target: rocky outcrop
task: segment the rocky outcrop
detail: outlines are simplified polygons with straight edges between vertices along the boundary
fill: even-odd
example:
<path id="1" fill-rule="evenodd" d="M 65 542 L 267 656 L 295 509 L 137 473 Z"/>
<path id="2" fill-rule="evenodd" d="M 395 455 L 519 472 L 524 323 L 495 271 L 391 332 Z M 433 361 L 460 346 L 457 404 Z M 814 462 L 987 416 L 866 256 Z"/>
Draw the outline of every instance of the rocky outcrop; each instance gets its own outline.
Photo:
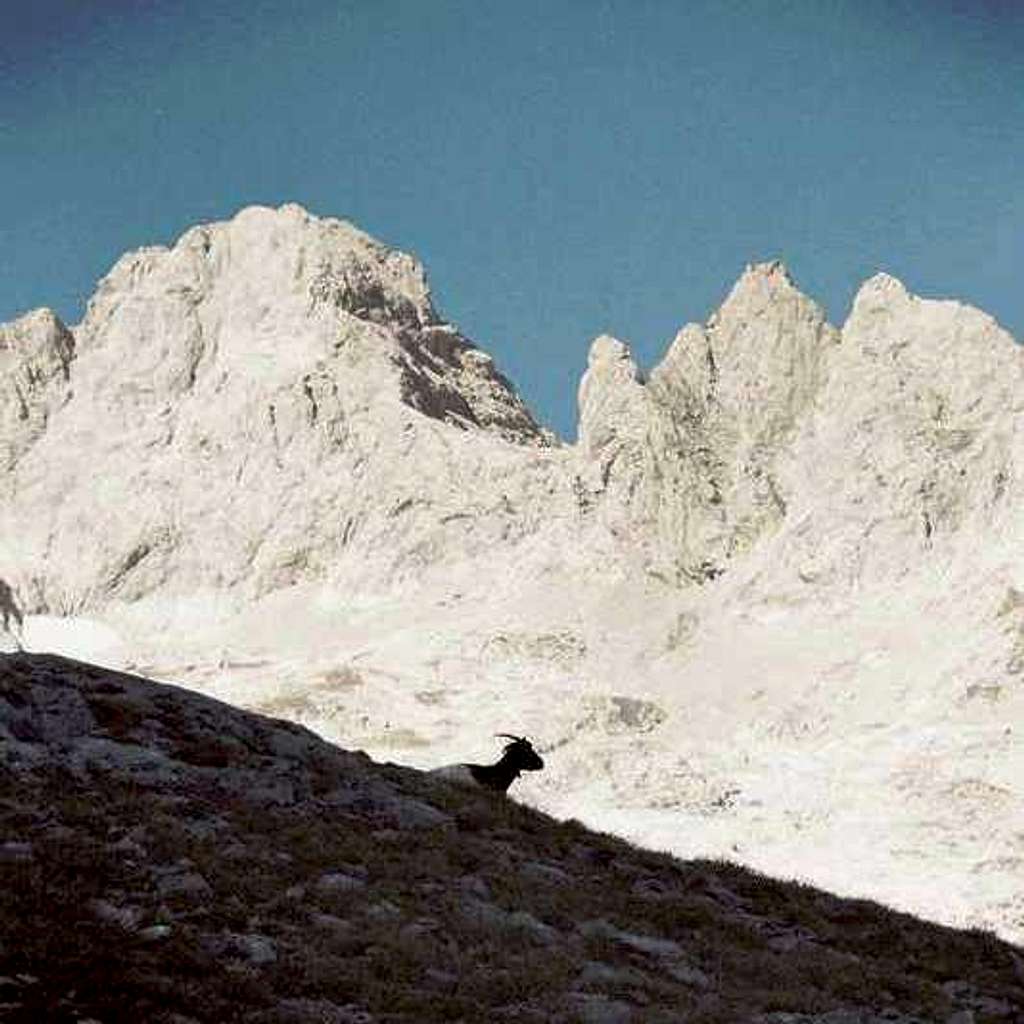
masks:
<path id="1" fill-rule="evenodd" d="M 591 466 L 590 486 L 613 530 L 642 549 L 646 563 L 674 582 L 712 578 L 763 540 L 788 526 L 788 543 L 773 548 L 774 567 L 848 586 L 864 574 L 897 576 L 937 546 L 962 536 L 974 545 L 979 535 L 1004 541 L 1020 529 L 1009 513 L 1019 492 L 1024 445 L 1024 358 L 1012 338 L 987 315 L 955 302 L 918 299 L 887 274 L 865 283 L 841 332 L 826 323 L 822 310 L 798 291 L 780 263 L 750 266 L 708 324 L 684 326 L 646 382 L 621 343 L 598 338 L 581 389 L 580 449 Z"/>
<path id="2" fill-rule="evenodd" d="M 790 535 L 775 555 L 778 572 L 795 572 L 806 582 L 845 587 L 870 580 L 896 579 L 936 558 L 950 560 L 957 554 L 977 559 L 1020 536 L 1020 521 L 1012 510 L 1019 503 L 1024 457 L 1024 353 L 987 314 L 955 302 L 920 299 L 908 293 L 901 283 L 885 274 L 872 278 L 859 291 L 842 332 L 842 344 L 830 355 L 827 384 L 786 458 L 782 489 L 792 506 Z"/>
<path id="3" fill-rule="evenodd" d="M 258 207 L 245 208 L 232 221 L 190 229 L 171 249 L 152 248 L 126 254 L 103 280 L 77 333 L 84 353 L 103 353 L 103 364 L 120 368 L 102 396 L 124 415 L 209 390 L 210 378 L 220 385 L 217 395 L 236 389 L 243 370 L 253 384 L 268 389 L 310 383 L 307 414 L 315 421 L 320 413 L 312 371 L 328 372 L 338 360 L 359 365 L 365 397 L 404 399 L 421 412 L 440 420 L 500 428 L 511 441 L 539 443 L 544 435 L 508 384 L 494 369 L 491 360 L 436 315 L 422 266 L 410 256 L 383 246 L 346 222 L 314 218 L 293 203 L 276 210 Z"/>

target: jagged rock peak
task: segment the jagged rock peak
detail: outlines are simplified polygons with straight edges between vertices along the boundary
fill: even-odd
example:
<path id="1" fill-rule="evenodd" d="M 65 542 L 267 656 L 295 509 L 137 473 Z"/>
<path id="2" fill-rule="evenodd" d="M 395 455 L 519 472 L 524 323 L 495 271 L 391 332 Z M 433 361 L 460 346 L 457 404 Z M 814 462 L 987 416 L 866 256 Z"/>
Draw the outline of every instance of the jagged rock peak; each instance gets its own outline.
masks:
<path id="1" fill-rule="evenodd" d="M 604 334 L 595 338 L 590 347 L 588 357 L 588 364 L 592 366 L 603 364 L 629 364 L 633 363 L 631 349 L 627 344 L 612 336 Z"/>
<path id="2" fill-rule="evenodd" d="M 647 380 L 641 376 L 625 344 L 602 336 L 592 344 L 588 368 L 580 387 L 580 449 L 591 462 L 595 489 L 615 505 L 614 528 L 617 535 L 653 539 L 643 556 L 661 576 L 671 579 L 711 579 L 728 560 L 751 548 L 761 536 L 777 528 L 785 517 L 786 501 L 778 482 L 778 464 L 807 410 L 812 407 L 827 376 L 827 359 L 840 337 L 819 306 L 801 293 L 780 260 L 748 266 L 719 309 L 705 325 L 687 324 Z"/>
<path id="3" fill-rule="evenodd" d="M 341 358 L 360 364 L 359 378 L 379 397 L 390 394 L 423 414 L 465 429 L 480 426 L 515 442 L 552 443 L 490 358 L 436 314 L 424 268 L 414 257 L 384 245 L 346 221 L 315 217 L 294 202 L 276 209 L 260 206 L 246 207 L 228 221 L 201 225 L 186 231 L 172 248 L 148 247 L 124 255 L 102 281 L 77 332 L 83 350 L 127 348 L 127 355 L 111 356 L 111 385 L 123 398 L 125 379 L 132 378 L 131 393 L 153 395 L 153 403 L 178 399 L 193 390 L 198 378 L 230 369 L 251 374 L 256 368 L 267 386 L 322 372 L 324 365 Z"/>
<path id="4" fill-rule="evenodd" d="M 588 355 L 588 369 L 581 381 L 580 390 L 580 406 L 584 405 L 584 392 L 591 389 L 597 380 L 612 380 L 626 384 L 643 384 L 643 377 L 634 359 L 629 345 L 609 335 L 601 335 L 592 341 Z"/>
<path id="5" fill-rule="evenodd" d="M 595 451 L 604 447 L 614 438 L 629 432 L 632 427 L 640 428 L 642 424 L 644 397 L 643 379 L 627 344 L 609 335 L 601 335 L 592 342 L 588 358 L 588 368 L 581 380 L 578 391 L 579 423 L 579 442 L 585 451 Z"/>
<path id="6" fill-rule="evenodd" d="M 53 335 L 66 333 L 67 329 L 57 314 L 49 307 L 41 307 L 29 311 L 8 324 L 0 325 L 0 351 L 15 348 L 19 340 L 44 333 Z"/>
<path id="7" fill-rule="evenodd" d="M 856 294 L 842 334 L 869 348 L 880 344 L 887 350 L 919 349 L 925 358 L 933 361 L 944 344 L 951 343 L 956 347 L 970 346 L 978 357 L 981 349 L 998 364 L 1009 358 L 1015 363 L 1013 339 L 989 314 L 968 304 L 951 299 L 924 298 L 909 291 L 901 281 L 886 273 L 878 273 L 864 282 Z"/>
<path id="8" fill-rule="evenodd" d="M 906 294 L 907 290 L 902 281 L 886 272 L 878 272 L 863 282 L 857 294 L 884 293 Z"/>
<path id="9" fill-rule="evenodd" d="M 909 290 L 901 280 L 886 272 L 879 272 L 864 281 L 855 295 L 847 322 L 844 326 L 844 333 L 860 319 L 874 315 L 907 315 L 921 320 L 920 327 L 926 333 L 941 322 L 958 323 L 962 331 L 967 325 L 999 338 L 998 346 L 1005 349 L 1012 336 L 990 314 L 976 307 L 953 298 L 934 298 L 921 296 Z"/>
<path id="10" fill-rule="evenodd" d="M 343 221 L 316 218 L 292 203 L 279 209 L 249 207 L 228 221 L 191 228 L 171 248 L 149 247 L 123 256 L 103 280 L 74 336 L 73 390 L 65 385 L 72 336 L 41 318 L 31 334 L 67 340 L 65 359 L 0 377 L 0 465 L 14 471 L 0 476 L 0 537 L 18 537 L 17 567 L 7 571 L 22 603 L 36 610 L 139 599 L 159 591 L 185 593 L 212 586 L 258 593 L 325 575 L 350 554 L 360 574 L 376 554 L 375 579 L 389 580 L 460 551 L 460 545 L 427 542 L 437 520 L 428 510 L 442 505 L 460 520 L 489 507 L 465 481 L 479 461 L 514 463 L 553 443 L 488 356 L 435 313 L 423 268 L 412 256 L 393 250 Z M 393 518 L 388 511 L 415 506 L 423 515 Z M 111 500 L 96 498 L 99 479 Z M 26 329 L 14 324 L 7 333 L 20 338 Z"/>
<path id="11" fill-rule="evenodd" d="M 915 300 L 915 296 L 911 295 L 901 281 L 895 277 L 886 273 L 878 273 L 865 281 L 858 290 L 851 306 L 849 321 L 878 312 L 889 311 L 897 307 L 901 307 Z"/>
<path id="12" fill-rule="evenodd" d="M 810 301 L 800 293 L 789 271 L 780 259 L 766 262 L 747 264 L 719 310 L 708 319 L 707 327 L 714 327 L 725 312 L 732 307 L 738 306 L 749 312 L 756 312 L 785 296 L 798 296 L 806 301 Z"/>
<path id="13" fill-rule="evenodd" d="M 660 394 L 674 393 L 675 397 L 668 400 L 691 405 L 694 400 L 706 401 L 717 395 L 728 404 L 770 404 L 773 400 L 765 391 L 799 378 L 801 391 L 816 390 L 819 365 L 823 352 L 839 340 L 838 331 L 828 322 L 821 307 L 799 290 L 783 262 L 776 260 L 748 265 L 720 306 L 703 325 L 689 322 L 679 331 L 659 365 L 652 371 L 651 380 Z"/>
<path id="14" fill-rule="evenodd" d="M 275 208 L 252 206 L 242 209 L 231 220 L 200 225 L 187 230 L 172 247 L 150 246 L 131 251 L 120 258 L 103 280 L 89 307 L 83 326 L 85 335 L 93 336 L 123 292 L 145 287 L 146 279 L 157 273 L 163 289 L 186 289 L 192 298 L 199 301 L 223 280 L 232 281 L 232 293 L 244 293 L 259 308 L 290 295 L 303 300 L 309 313 L 328 307 L 372 322 L 388 321 L 421 327 L 438 322 L 423 267 L 413 256 L 387 247 L 346 221 L 314 216 L 295 203 Z"/>
<path id="15" fill-rule="evenodd" d="M 75 354 L 75 345 L 72 333 L 55 312 L 49 308 L 41 307 L 25 314 L 12 322 L 0 325 L 0 369 L 8 371 L 16 364 L 25 365 L 43 363 L 54 368 L 66 377 Z M 51 375 L 44 370 L 44 376 Z"/>
<path id="16" fill-rule="evenodd" d="M 777 287 L 783 286 L 795 289 L 796 285 L 785 263 L 780 258 L 772 260 L 746 264 L 740 281 L 746 283 L 760 281 Z"/>

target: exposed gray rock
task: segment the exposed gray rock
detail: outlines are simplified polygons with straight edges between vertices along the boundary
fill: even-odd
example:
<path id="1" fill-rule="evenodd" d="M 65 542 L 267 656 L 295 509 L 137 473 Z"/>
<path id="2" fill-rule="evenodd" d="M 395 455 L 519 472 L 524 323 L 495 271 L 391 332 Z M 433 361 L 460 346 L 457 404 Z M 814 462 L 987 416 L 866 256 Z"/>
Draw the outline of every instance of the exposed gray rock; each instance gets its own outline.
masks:
<path id="1" fill-rule="evenodd" d="M 646 980 L 640 972 L 634 969 L 614 966 L 600 961 L 587 961 L 578 975 L 576 983 L 583 988 L 589 986 L 619 990 L 633 986 L 642 986 Z"/>
<path id="2" fill-rule="evenodd" d="M 625 1024 L 636 1019 L 636 1007 L 626 1002 L 588 993 L 574 994 L 572 1001 L 579 1018 L 585 1024 Z"/>
<path id="3" fill-rule="evenodd" d="M 550 885 L 562 885 L 571 883 L 571 878 L 564 870 L 555 865 L 538 862 L 527 862 L 520 867 L 521 874 L 528 879 Z"/>
<path id="4" fill-rule="evenodd" d="M 267 965 L 276 962 L 278 956 L 275 942 L 269 936 L 253 933 L 224 932 L 219 934 L 204 936 L 201 941 L 204 948 L 214 956 L 225 956 L 245 961 L 255 966 Z"/>
<path id="5" fill-rule="evenodd" d="M 326 893 L 339 892 L 347 892 L 362 889 L 366 884 L 365 879 L 341 872 L 330 872 L 323 875 L 316 881 L 315 886 L 318 891 Z"/>
<path id="6" fill-rule="evenodd" d="M 660 958 L 680 958 L 683 954 L 683 950 L 677 942 L 650 936 L 630 933 L 617 928 L 605 920 L 595 920 L 581 923 L 577 929 L 585 938 L 610 939 L 642 954 Z"/>
<path id="7" fill-rule="evenodd" d="M 30 842 L 14 840 L 8 840 L 0 844 L 0 863 L 30 862 L 33 858 L 33 848 Z"/>
<path id="8" fill-rule="evenodd" d="M 366 913 L 367 917 L 379 922 L 395 922 L 401 919 L 402 915 L 401 909 L 393 902 L 388 900 L 381 900 L 367 907 Z"/>
<path id="9" fill-rule="evenodd" d="M 557 930 L 539 920 L 527 911 L 509 911 L 493 903 L 478 899 L 469 898 L 461 903 L 461 911 L 468 921 L 489 928 L 518 933 L 539 944 L 546 945 L 556 942 L 560 937 Z"/>
<path id="10" fill-rule="evenodd" d="M 107 900 L 101 899 L 90 900 L 89 907 L 97 919 L 114 925 L 126 931 L 136 931 L 144 916 L 144 912 L 141 908 L 132 906 L 119 906 Z"/>
<path id="11" fill-rule="evenodd" d="M 158 882 L 158 892 L 163 899 L 174 899 L 198 902 L 210 896 L 212 891 L 210 885 L 202 875 L 193 871 L 181 871 L 175 870 L 160 878 Z"/>
<path id="12" fill-rule="evenodd" d="M 173 929 L 171 925 L 165 924 L 155 924 L 142 929 L 138 933 L 139 940 L 145 943 L 157 943 L 167 939 L 171 936 Z"/>
<path id="13" fill-rule="evenodd" d="M 412 828 L 433 828 L 451 824 L 453 819 L 432 805 L 420 800 L 398 795 L 381 785 L 355 788 L 340 788 L 324 797 L 325 803 L 341 808 L 357 808 L 372 815 L 376 820 L 401 830 Z"/>
<path id="14" fill-rule="evenodd" d="M 253 1024 L 373 1024 L 374 1017 L 362 1008 L 351 1005 L 343 1006 L 323 999 L 288 999 L 278 1002 L 273 1011 L 257 1014 L 252 1017 Z"/>
<path id="15" fill-rule="evenodd" d="M 349 934 L 354 930 L 355 926 L 351 921 L 344 919 L 332 914 L 319 912 L 315 912 L 310 915 L 310 922 L 315 927 L 332 933 Z"/>

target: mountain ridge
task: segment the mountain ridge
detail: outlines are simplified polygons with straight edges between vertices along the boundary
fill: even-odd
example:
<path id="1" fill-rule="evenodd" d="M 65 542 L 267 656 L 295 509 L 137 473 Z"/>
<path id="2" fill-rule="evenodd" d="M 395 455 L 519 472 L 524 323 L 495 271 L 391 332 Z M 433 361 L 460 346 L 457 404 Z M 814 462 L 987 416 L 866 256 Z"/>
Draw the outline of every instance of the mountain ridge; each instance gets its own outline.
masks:
<path id="1" fill-rule="evenodd" d="M 40 335 L 27 348 L 51 351 L 49 379 L 59 361 L 66 393 L 52 382 L 28 415 L 23 386 L 5 387 L 5 417 L 37 425 L 8 443 L 8 479 L 21 489 L 17 462 L 27 458 L 29 485 L 38 487 L 49 436 L 67 421 L 70 438 L 48 446 L 62 482 L 76 475 L 59 449 L 72 448 L 133 485 L 125 452 L 111 451 L 110 435 L 128 432 L 142 438 L 131 462 L 159 462 L 165 448 L 194 466 L 208 463 L 238 486 L 256 487 L 243 462 L 272 460 L 277 493 L 306 483 L 347 444 L 370 449 L 344 458 L 349 474 L 370 463 L 381 433 L 417 433 L 416 421 L 379 402 L 389 392 L 431 420 L 551 448 L 555 439 L 541 429 L 489 357 L 436 315 L 422 266 L 343 222 L 316 219 L 293 203 L 278 209 L 248 208 L 226 223 L 189 229 L 172 248 L 152 247 L 124 255 L 104 279 L 73 335 L 53 315 L 40 311 L 4 329 L 9 336 Z M 601 507 L 603 533 L 634 535 L 647 567 L 676 583 L 707 578 L 779 528 L 796 489 L 782 474 L 789 446 L 802 445 L 833 362 L 848 376 L 862 370 L 847 353 L 875 359 L 870 333 L 896 313 L 924 321 L 926 331 L 954 330 L 958 340 L 941 354 L 969 373 L 957 349 L 970 342 L 979 396 L 997 375 L 1019 380 L 1021 359 L 993 321 L 962 306 L 915 299 L 893 278 L 879 274 L 861 287 L 842 332 L 829 325 L 819 307 L 800 293 L 781 262 L 749 265 L 707 325 L 685 325 L 645 380 L 622 348 L 622 381 L 597 340 L 581 384 L 579 441 L 546 467 L 558 515 L 574 515 L 569 488 L 583 489 L 576 506 Z M 178 515 L 151 502 L 131 518 L 155 521 L 147 536 L 137 536 L 91 568 L 88 578 L 46 589 L 45 572 L 35 572 L 23 599 L 33 608 L 85 608 L 119 594 L 134 599 L 162 585 L 161 552 L 180 546 Z M 201 573 L 216 587 L 254 575 L 257 594 L 295 580 L 287 565 L 305 559 L 322 564 L 341 554 L 346 534 L 322 537 L 306 552 L 291 538 L 274 538 L 274 522 L 262 514 L 248 528 L 250 544 L 282 541 L 254 574 L 239 564 L 242 551 Z M 942 491 L 923 500 L 919 518 L 929 538 L 956 518 L 970 488 L 930 478 L 918 488 Z M 51 574 L 71 560 L 44 554 L 64 527 L 30 544 Z M 951 422 L 945 429 L 949 447 L 969 443 L 971 430 Z M 165 489 L 183 470 L 172 466 L 142 491 Z M 991 469 L 991 477 L 1012 484 L 1017 475 L 1004 464 Z M 1003 388 L 1004 403 L 1017 415 L 1017 385 Z M 105 522 L 96 541 L 132 530 Z M 45 512 L 58 498 L 44 490 L 37 502 Z M 289 474 L 280 453 L 299 446 Z M 198 502 L 191 514 L 211 517 L 211 503 Z M 218 506 L 231 505 L 230 488 L 221 484 Z M 426 465 L 439 457 L 435 447 L 416 456 Z M 317 499 L 343 510 L 338 493 Z M 249 449 L 242 462 L 222 453 Z M 377 488 L 395 493 L 395 481 L 380 481 Z M 187 545 L 194 563 L 200 551 L 193 538 Z M 928 359 L 906 369 L 920 376 Z M 922 461 L 949 453 L 918 452 Z M 950 400 L 937 396 L 940 417 Z M 219 425 L 210 403 L 223 409 Z M 870 403 L 874 387 L 859 390 Z"/>

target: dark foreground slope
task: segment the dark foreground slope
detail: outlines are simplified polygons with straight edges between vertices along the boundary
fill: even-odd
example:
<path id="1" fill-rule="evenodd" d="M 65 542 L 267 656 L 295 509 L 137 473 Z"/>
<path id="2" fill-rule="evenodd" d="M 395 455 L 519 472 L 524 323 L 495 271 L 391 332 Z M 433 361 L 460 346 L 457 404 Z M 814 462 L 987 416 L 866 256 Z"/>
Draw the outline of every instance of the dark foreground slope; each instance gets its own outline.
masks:
<path id="1" fill-rule="evenodd" d="M 1024 956 L 985 933 L 953 931 L 862 902 L 759 876 L 724 863 L 677 861 L 533 812 L 501 797 L 444 786 L 418 773 L 335 748 L 296 725 L 243 712 L 191 692 L 52 656 L 0 656 L 0 1018 L 4 1021 L 259 1022 L 297 1024 L 385 1021 L 741 1021 L 846 1024 L 874 1021 L 1024 1021 Z"/>

